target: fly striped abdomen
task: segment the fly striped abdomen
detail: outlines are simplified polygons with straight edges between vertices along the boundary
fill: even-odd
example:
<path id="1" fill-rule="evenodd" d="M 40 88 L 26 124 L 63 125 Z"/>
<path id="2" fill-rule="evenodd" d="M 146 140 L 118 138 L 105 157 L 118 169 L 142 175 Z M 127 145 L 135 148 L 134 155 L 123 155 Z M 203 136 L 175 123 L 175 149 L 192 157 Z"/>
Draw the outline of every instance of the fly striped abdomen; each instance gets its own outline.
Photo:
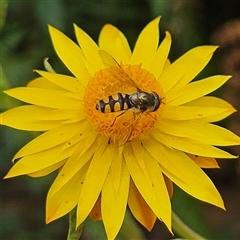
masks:
<path id="1" fill-rule="evenodd" d="M 130 95 L 122 93 L 116 93 L 118 94 L 111 95 L 99 101 L 96 105 L 96 109 L 102 112 L 103 113 L 119 112 L 120 111 L 126 110 L 133 107 L 130 101 Z"/>

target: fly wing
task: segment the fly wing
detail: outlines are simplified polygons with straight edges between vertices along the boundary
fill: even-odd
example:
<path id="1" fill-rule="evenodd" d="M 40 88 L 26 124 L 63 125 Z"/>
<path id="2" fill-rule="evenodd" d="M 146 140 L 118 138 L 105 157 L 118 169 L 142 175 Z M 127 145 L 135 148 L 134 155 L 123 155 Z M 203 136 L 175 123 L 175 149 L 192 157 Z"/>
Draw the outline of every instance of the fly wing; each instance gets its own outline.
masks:
<path id="1" fill-rule="evenodd" d="M 99 51 L 99 55 L 102 61 L 106 67 L 114 67 L 112 66 L 119 68 L 121 68 L 120 64 L 113 58 L 110 54 L 103 50 L 99 50 L 98 53 Z"/>
<path id="2" fill-rule="evenodd" d="M 131 85 L 137 88 L 138 91 L 141 91 L 133 80 L 124 70 L 121 66 L 110 54 L 103 50 L 100 50 L 98 51 L 101 59 L 105 66 L 109 68 L 110 66 L 111 70 L 111 71 L 115 78 L 119 79 L 121 81 L 126 81 Z"/>

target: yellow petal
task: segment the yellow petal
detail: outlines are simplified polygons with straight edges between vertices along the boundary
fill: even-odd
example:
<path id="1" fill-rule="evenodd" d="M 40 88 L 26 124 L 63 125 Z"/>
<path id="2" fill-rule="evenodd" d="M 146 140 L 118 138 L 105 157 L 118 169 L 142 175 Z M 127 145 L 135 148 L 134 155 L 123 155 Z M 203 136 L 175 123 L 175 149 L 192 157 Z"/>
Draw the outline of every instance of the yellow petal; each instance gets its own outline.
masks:
<path id="1" fill-rule="evenodd" d="M 112 180 L 111 173 L 109 172 L 104 183 L 102 191 L 101 207 L 103 224 L 106 230 L 106 232 L 108 239 L 115 239 L 116 236 L 119 231 L 123 221 L 125 214 L 127 203 L 129 188 L 129 184 L 130 176 L 125 163 L 123 161 L 119 190 L 117 193 L 115 190 L 114 183 Z"/>
<path id="2" fill-rule="evenodd" d="M 181 151 L 173 150 L 159 143 L 158 144 L 150 138 L 143 140 L 143 145 L 147 150 L 159 163 L 164 174 L 170 179 L 177 185 L 189 194 L 196 198 L 201 200 L 215 205 L 220 207 L 224 209 L 224 204 L 220 195 L 215 187 L 209 178 L 199 167 L 196 163 L 195 163 L 183 153 Z"/>
<path id="3" fill-rule="evenodd" d="M 217 47 L 213 46 L 201 46 L 192 49 L 186 53 L 174 62 L 164 71 L 163 72 L 159 79 L 159 80 L 164 91 L 166 94 L 173 86 L 176 87 L 180 87 L 185 85 L 189 83 L 207 64 L 208 63 Z"/>
<path id="4" fill-rule="evenodd" d="M 156 220 L 156 216 L 153 212 L 152 210 L 146 202 L 141 195 L 133 182 L 134 181 L 130 181 L 130 185 L 128 203 L 129 207 L 133 215 L 144 227 L 150 231 L 151 231 L 153 227 Z"/>
<path id="5" fill-rule="evenodd" d="M 79 199 L 79 202 L 77 212 L 77 226 L 83 222 L 89 214 L 95 203 L 101 191 L 109 169 L 110 167 L 113 152 L 112 151 L 107 142 L 109 140 L 106 138 L 102 138 L 100 143 L 96 149 L 95 155 L 94 155 L 88 170 L 86 176 Z"/>
<path id="6" fill-rule="evenodd" d="M 52 189 L 52 186 L 50 189 L 47 197 L 46 206 L 46 223 L 48 223 L 68 213 L 69 212 L 77 205 L 79 196 L 82 188 L 82 185 L 87 169 L 88 166 L 86 166 L 80 170 L 76 175 L 72 177 L 70 181 L 61 188 L 54 194 L 51 193 Z"/>
<path id="7" fill-rule="evenodd" d="M 130 147 L 130 145 L 126 145 L 123 152 L 127 166 L 133 181 L 144 199 L 158 218 L 164 222 L 171 232 L 171 209 L 169 197 L 163 177 L 159 166 L 157 162 L 145 151 L 143 157 L 145 160 L 145 164 L 147 171 L 148 175 L 142 170 L 136 158 L 135 158 L 133 150 Z"/>
<path id="8" fill-rule="evenodd" d="M 37 106 L 25 105 L 27 106 L 22 106 L 11 109 L 5 112 L 0 114 L 0 123 L 1 125 L 5 125 L 10 127 L 23 130 L 36 131 L 44 131 L 49 130 L 56 127 L 60 125 L 60 119 L 56 119 L 53 121 L 48 121 L 47 119 L 44 121 L 42 121 L 37 117 L 50 112 L 53 110 L 48 108 Z"/>
<path id="9" fill-rule="evenodd" d="M 102 62 L 99 56 L 98 52 L 99 48 L 95 42 L 94 42 L 90 36 L 75 24 L 74 25 L 75 33 L 79 44 L 86 59 L 86 64 L 88 64 L 87 67 L 90 72 L 91 75 L 93 75 L 101 69 L 105 68 L 104 67 Z"/>
<path id="10" fill-rule="evenodd" d="M 50 72 L 36 70 L 36 72 L 45 78 L 52 83 L 61 88 L 74 93 L 77 93 L 80 99 L 84 98 L 83 97 L 84 91 L 85 90 L 81 82 L 76 78 L 70 76 L 53 73 L 48 73 Z"/>
<path id="11" fill-rule="evenodd" d="M 15 163 L 8 173 L 5 177 L 6 178 L 14 177 L 20 175 L 30 174 L 39 171 L 56 164 L 69 157 L 74 151 L 76 147 L 77 146 L 72 146 L 60 152 L 61 146 L 57 146 L 43 151 L 39 153 L 24 157 Z"/>
<path id="12" fill-rule="evenodd" d="M 24 146 L 14 157 L 14 159 L 17 159 L 21 157 L 40 152 L 47 149 L 54 147 L 62 143 L 68 142 L 73 137 L 78 134 L 78 135 L 81 134 L 81 131 L 75 129 L 82 129 L 84 130 L 82 121 L 79 123 L 65 124 L 51 130 L 42 134 Z M 82 137 L 88 134 L 86 132 L 85 135 L 81 136 Z"/>
<path id="13" fill-rule="evenodd" d="M 204 168 L 220 168 L 217 162 L 214 158 L 211 158 L 200 156 L 189 154 L 186 155 L 191 158 L 199 167 Z"/>
<path id="14" fill-rule="evenodd" d="M 172 232 L 171 227 L 171 205 L 167 187 L 160 168 L 159 165 L 155 159 L 146 151 L 144 151 L 145 155 L 146 163 L 146 167 L 148 171 L 155 193 L 157 201 L 159 205 L 159 215 L 157 215 L 159 219 L 165 223 L 170 232 Z"/>
<path id="15" fill-rule="evenodd" d="M 188 106 L 187 105 L 181 106 L 174 106 L 165 104 L 164 111 L 163 110 L 162 117 L 163 119 L 178 120 L 185 120 L 198 119 L 202 119 L 211 116 L 215 115 L 220 114 L 228 110 L 228 109 L 221 108 L 215 107 L 208 107 Z"/>
<path id="16" fill-rule="evenodd" d="M 31 105 L 26 105 L 11 109 L 1 114 L 0 113 L 1 120 L 0 124 L 13 127 L 18 129 L 27 130 L 40 131 L 44 131 L 52 129 L 59 126 L 67 120 L 71 119 L 71 122 L 76 122 L 82 120 L 86 118 L 85 114 L 79 109 L 78 111 L 74 109 L 53 109 L 39 106 Z"/>
<path id="17" fill-rule="evenodd" d="M 219 121 L 225 118 L 235 112 L 236 112 L 236 110 L 232 105 L 225 101 L 219 98 L 208 96 L 204 96 L 206 97 L 199 98 L 184 105 L 187 106 L 192 106 L 199 107 L 197 106 L 208 107 L 215 107 L 225 109 L 224 111 L 217 113 L 214 114 L 203 118 L 201 119 L 207 122 L 214 122 Z"/>
<path id="18" fill-rule="evenodd" d="M 39 78 L 36 78 L 30 81 L 27 85 L 27 87 L 36 88 L 52 89 L 57 90 L 64 90 L 60 87 L 59 87 L 46 79 L 42 77 L 37 77 Z"/>
<path id="19" fill-rule="evenodd" d="M 56 178 L 49 194 L 55 194 L 59 189 L 70 181 L 72 177 L 76 175 L 78 171 L 84 167 L 91 158 L 95 151 L 95 145 L 93 144 L 96 138 L 96 134 L 90 134 L 90 135 L 83 144 L 81 141 L 77 146 L 75 150 L 71 155 L 66 163 L 63 167 L 60 172 Z"/>
<path id="20" fill-rule="evenodd" d="M 123 161 L 122 156 L 122 154 L 120 154 L 119 149 L 118 147 L 114 147 L 113 152 L 114 150 L 113 158 L 112 158 L 110 171 L 111 179 L 112 182 L 116 193 L 119 191 L 119 187 L 121 182 L 122 168 Z"/>
<path id="21" fill-rule="evenodd" d="M 17 87 L 19 88 L 15 88 L 4 91 L 7 95 L 28 103 L 46 107 L 53 108 L 59 108 L 76 109 L 81 108 L 81 104 L 82 104 L 80 100 L 75 99 L 75 96 L 71 97 L 71 93 L 65 92 L 67 91 L 54 90 L 37 88 L 25 87 Z"/>
<path id="22" fill-rule="evenodd" d="M 56 121 L 58 120 L 62 122 L 66 123 L 67 120 L 74 122 L 80 121 L 86 119 L 86 117 L 82 107 L 77 110 L 75 109 L 52 109 L 46 108 L 49 110 L 47 110 L 41 114 L 36 115 L 35 121 Z M 37 105 L 36 107 L 38 107 Z"/>
<path id="23" fill-rule="evenodd" d="M 162 143 L 170 148 L 172 148 L 183 151 L 184 152 L 207 157 L 220 158 L 236 158 L 236 156 L 234 156 L 222 150 L 207 144 L 200 143 L 189 138 L 178 137 L 169 135 L 164 133 L 160 131 L 152 131 L 151 134 L 159 143 Z"/>
<path id="24" fill-rule="evenodd" d="M 128 171 L 130 172 L 131 177 L 133 180 L 136 186 L 143 197 L 144 199 L 156 215 L 158 216 L 158 205 L 151 181 L 148 175 L 145 174 L 138 162 L 135 156 L 133 151 L 130 147 L 126 145 L 123 152 L 126 163 L 128 167 Z"/>
<path id="25" fill-rule="evenodd" d="M 147 25 L 142 31 L 139 36 L 135 46 L 134 49 L 131 60 L 131 64 L 141 64 L 143 68 L 149 69 L 148 68 L 153 57 L 157 49 L 159 42 L 159 23 L 160 17 L 157 17 L 149 23 Z"/>
<path id="26" fill-rule="evenodd" d="M 163 118 L 158 127 L 159 130 L 170 135 L 181 137 L 190 138 L 203 143 L 204 144 L 206 144 L 218 146 L 225 146 L 236 145 L 240 144 L 240 138 L 236 135 L 230 131 L 226 129 L 219 126 L 207 123 L 203 121 L 195 120 L 185 121 L 165 120 Z"/>
<path id="27" fill-rule="evenodd" d="M 144 153 L 144 149 L 143 149 L 140 141 L 138 140 L 132 140 L 131 143 L 135 158 L 137 159 L 138 163 L 140 166 L 142 170 L 146 175 L 148 174 L 145 164 L 145 159 L 143 157 Z"/>
<path id="28" fill-rule="evenodd" d="M 28 176 L 37 178 L 38 177 L 42 177 L 47 175 L 58 169 L 63 166 L 66 162 L 68 160 L 64 159 L 66 160 L 63 160 L 55 164 L 53 164 L 53 165 L 38 171 L 30 173 L 29 175 L 28 173 Z"/>
<path id="29" fill-rule="evenodd" d="M 187 85 L 183 87 L 175 88 L 171 89 L 166 95 L 165 97 L 168 99 L 168 103 L 172 105 L 179 105 L 184 104 L 191 101 L 208 94 L 215 90 L 224 84 L 231 76 L 211 76 L 213 77 L 209 77 L 202 80 L 196 81 Z"/>
<path id="30" fill-rule="evenodd" d="M 166 35 L 164 39 L 157 50 L 149 66 L 148 70 L 158 79 L 163 70 L 166 63 L 171 45 L 172 39 L 171 41 L 171 36 L 169 32 L 166 32 Z"/>
<path id="31" fill-rule="evenodd" d="M 130 48 L 127 40 L 122 32 L 114 26 L 110 24 L 106 24 L 102 29 L 100 33 L 99 40 L 99 47 L 107 52 L 116 59 L 119 63 L 121 62 L 125 64 L 129 63 L 129 62 L 131 55 L 131 50 Z"/>
<path id="32" fill-rule="evenodd" d="M 55 28 L 51 26 L 49 26 L 49 30 L 53 44 L 55 50 L 59 57 L 67 68 L 72 72 L 75 77 L 81 81 L 84 86 L 86 86 L 90 77 L 90 75 L 85 65 L 84 60 L 83 54 L 80 48 L 71 40 L 67 37 L 61 32 Z"/>

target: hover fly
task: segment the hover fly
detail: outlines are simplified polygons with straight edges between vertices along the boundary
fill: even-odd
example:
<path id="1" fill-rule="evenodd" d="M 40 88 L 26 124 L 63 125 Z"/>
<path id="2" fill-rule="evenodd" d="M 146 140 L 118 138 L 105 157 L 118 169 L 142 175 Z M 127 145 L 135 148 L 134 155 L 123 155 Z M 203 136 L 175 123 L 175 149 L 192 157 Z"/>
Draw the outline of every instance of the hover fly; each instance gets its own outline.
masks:
<path id="1" fill-rule="evenodd" d="M 106 113 L 121 112 L 115 119 L 112 125 L 115 123 L 116 119 L 122 115 L 130 109 L 134 109 L 134 119 L 136 112 L 142 113 L 147 112 L 153 112 L 159 109 L 162 100 L 157 93 L 153 91 L 149 92 L 142 91 L 135 83 L 133 79 L 127 74 L 121 66 L 110 54 L 103 50 L 99 50 L 99 54 L 103 63 L 109 67 L 116 67 L 116 70 L 121 73 L 130 85 L 136 88 L 136 92 L 131 94 L 123 93 L 119 93 L 111 95 L 105 98 L 100 100 L 96 105 L 96 110 L 101 111 L 99 112 Z"/>

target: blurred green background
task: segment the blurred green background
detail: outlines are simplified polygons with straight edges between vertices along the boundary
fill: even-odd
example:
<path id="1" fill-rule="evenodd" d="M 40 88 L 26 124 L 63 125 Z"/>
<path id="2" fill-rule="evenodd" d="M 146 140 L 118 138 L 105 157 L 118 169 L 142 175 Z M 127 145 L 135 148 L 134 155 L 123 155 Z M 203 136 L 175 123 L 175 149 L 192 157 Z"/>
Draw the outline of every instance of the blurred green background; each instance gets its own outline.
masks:
<path id="1" fill-rule="evenodd" d="M 161 39 L 163 39 L 165 30 L 171 31 L 173 42 L 169 60 L 173 61 L 189 49 L 198 45 L 214 44 L 220 46 L 212 61 L 198 77 L 198 79 L 215 74 L 230 74 L 234 77 L 218 91 L 214 94 L 223 98 L 232 103 L 240 112 L 240 9 L 239 0 L 220 1 L 216 0 L 188 0 L 184 1 L 172 0 L 151 1 L 135 0 L 114 0 L 110 1 L 100 0 L 57 0 L 7 1 L 1 0 L 0 25 L 1 60 L 0 67 L 1 78 L 0 85 L 1 97 L 0 112 L 4 111 L 21 103 L 4 95 L 2 91 L 11 87 L 24 86 L 28 81 L 37 76 L 32 69 L 43 69 L 43 59 L 48 56 L 52 65 L 57 72 L 70 74 L 54 53 L 47 28 L 48 23 L 55 26 L 74 40 L 73 22 L 75 23 L 87 32 L 97 42 L 100 30 L 105 23 L 111 23 L 118 27 L 127 37 L 132 48 L 139 33 L 148 22 L 158 15 L 162 15 L 161 24 Z M 23 176 L 11 179 L 2 180 L 4 176 L 11 167 L 11 158 L 23 145 L 36 136 L 34 132 L 23 132 L 1 126 L 0 130 L 1 162 L 0 176 L 1 186 L 0 239 L 7 240 L 23 240 L 40 239 L 48 240 L 66 239 L 68 224 L 68 218 L 64 217 L 46 226 L 45 221 L 45 200 L 47 192 L 55 175 L 36 179 Z M 173 209 L 188 225 L 208 239 L 240 239 L 240 160 L 219 160 L 221 169 L 206 171 L 219 190 L 225 202 L 227 210 L 226 212 L 192 198 L 175 187 L 173 202 Z M 101 222 L 95 223 L 88 219 L 81 239 L 105 239 L 105 234 Z M 159 220 L 150 233 L 143 229 L 136 222 L 136 227 L 141 229 L 146 239 L 171 239 L 172 237 Z M 240 135 L 240 113 L 235 114 L 219 124 L 224 126 Z M 133 228 L 129 229 L 130 214 L 128 214 L 117 239 L 133 239 Z M 240 155 L 240 147 L 232 147 L 226 149 L 235 155 Z"/>

